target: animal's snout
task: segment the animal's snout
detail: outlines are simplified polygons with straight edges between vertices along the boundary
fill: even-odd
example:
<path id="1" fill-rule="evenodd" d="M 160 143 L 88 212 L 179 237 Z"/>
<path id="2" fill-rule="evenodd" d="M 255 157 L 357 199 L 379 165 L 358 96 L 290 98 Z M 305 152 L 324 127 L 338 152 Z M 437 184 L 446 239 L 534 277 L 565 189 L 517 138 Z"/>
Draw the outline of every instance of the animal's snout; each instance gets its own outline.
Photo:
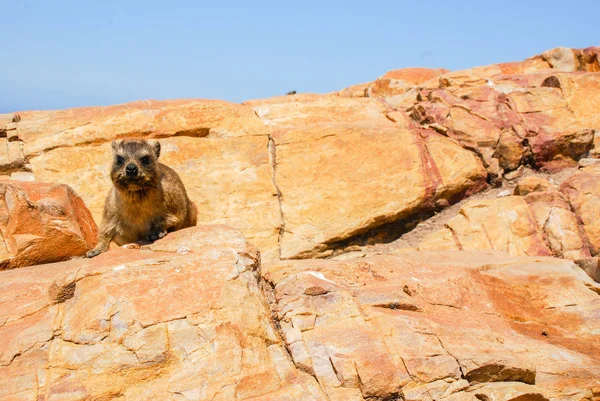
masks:
<path id="1" fill-rule="evenodd" d="M 135 164 L 131 163 L 126 166 L 126 175 L 130 177 L 134 177 L 137 176 L 138 172 L 138 168 Z"/>

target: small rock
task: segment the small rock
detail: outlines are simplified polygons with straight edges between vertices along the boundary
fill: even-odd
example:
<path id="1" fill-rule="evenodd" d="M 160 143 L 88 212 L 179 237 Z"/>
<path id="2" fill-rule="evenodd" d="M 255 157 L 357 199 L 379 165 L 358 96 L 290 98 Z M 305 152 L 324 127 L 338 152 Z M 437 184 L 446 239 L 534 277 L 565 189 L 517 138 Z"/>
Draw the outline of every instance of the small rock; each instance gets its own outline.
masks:
<path id="1" fill-rule="evenodd" d="M 556 187 L 552 183 L 552 182 L 543 178 L 535 176 L 530 176 L 524 178 L 520 180 L 514 190 L 514 194 L 517 195 L 524 196 L 528 194 L 533 192 L 537 192 L 556 191 Z"/>
<path id="2" fill-rule="evenodd" d="M 600 283 L 600 257 L 590 257 L 588 258 L 584 258 L 573 261 L 583 270 L 595 281 Z"/>
<path id="3" fill-rule="evenodd" d="M 497 198 L 506 197 L 511 195 L 511 191 L 509 190 L 506 190 L 502 191 L 497 194 Z"/>
<path id="4" fill-rule="evenodd" d="M 600 164 L 600 159 L 594 158 L 583 158 L 579 160 L 579 166 L 581 167 L 585 167 L 593 165 Z"/>
<path id="5" fill-rule="evenodd" d="M 0 250 L 0 270 L 66 260 L 76 256 L 83 255 L 94 246 L 97 240 L 97 228 L 90 213 L 79 196 L 67 185 L 10 181 L 0 182 L 0 229 L 4 240 Z"/>
<path id="6" fill-rule="evenodd" d="M 31 182 L 35 181 L 35 177 L 33 173 L 29 172 L 18 171 L 16 172 L 12 172 L 10 176 L 10 180 L 23 181 Z"/>
<path id="7" fill-rule="evenodd" d="M 504 178 L 510 181 L 519 178 L 523 175 L 525 171 L 525 167 L 523 166 L 521 166 L 515 170 L 508 173 L 504 174 Z"/>

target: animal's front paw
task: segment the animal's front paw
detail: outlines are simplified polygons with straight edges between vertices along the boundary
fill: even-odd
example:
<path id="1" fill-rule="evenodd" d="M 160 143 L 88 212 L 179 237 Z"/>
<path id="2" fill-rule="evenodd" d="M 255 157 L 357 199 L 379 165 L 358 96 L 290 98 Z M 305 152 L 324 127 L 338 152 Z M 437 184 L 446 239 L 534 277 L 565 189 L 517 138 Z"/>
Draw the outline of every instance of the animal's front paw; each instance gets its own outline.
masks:
<path id="1" fill-rule="evenodd" d="M 102 251 L 98 249 L 94 249 L 92 250 L 91 250 L 86 253 L 86 257 L 88 258 L 92 258 L 102 253 Z"/>
<path id="2" fill-rule="evenodd" d="M 153 242 L 166 236 L 167 232 L 165 231 L 161 231 L 159 232 L 155 232 L 149 235 L 146 239 L 151 242 Z"/>

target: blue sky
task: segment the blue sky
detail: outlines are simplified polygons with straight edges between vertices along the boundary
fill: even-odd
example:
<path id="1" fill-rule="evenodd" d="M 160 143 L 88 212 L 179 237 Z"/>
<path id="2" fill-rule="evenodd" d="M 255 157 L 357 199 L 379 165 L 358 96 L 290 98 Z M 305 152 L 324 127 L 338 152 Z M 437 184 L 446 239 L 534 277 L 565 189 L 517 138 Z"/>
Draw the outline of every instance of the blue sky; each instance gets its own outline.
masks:
<path id="1" fill-rule="evenodd" d="M 54 1 L 0 0 L 0 112 L 30 109 L 54 109 L 92 105 L 106 105 L 142 99 L 213 98 L 239 102 L 249 99 L 284 94 L 289 91 L 325 93 L 373 79 L 391 69 L 420 66 L 447 68 L 453 70 L 500 62 L 521 60 L 553 47 L 586 47 L 600 44 L 600 1 L 426 1 L 328 0 L 272 1 L 154 1 L 150 0 L 110 1 Z"/>

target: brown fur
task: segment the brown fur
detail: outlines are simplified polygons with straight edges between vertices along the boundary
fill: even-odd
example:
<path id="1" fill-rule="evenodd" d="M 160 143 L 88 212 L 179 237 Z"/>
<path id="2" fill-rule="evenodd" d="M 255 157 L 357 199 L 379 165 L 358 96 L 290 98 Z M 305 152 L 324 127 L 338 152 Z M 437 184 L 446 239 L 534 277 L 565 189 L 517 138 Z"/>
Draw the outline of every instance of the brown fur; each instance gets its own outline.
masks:
<path id="1" fill-rule="evenodd" d="M 113 155 L 113 162 L 110 175 L 113 185 L 107 197 L 97 246 L 86 254 L 90 258 L 108 250 L 111 240 L 120 245 L 142 241 L 153 241 L 164 236 L 169 232 L 196 225 L 196 206 L 189 200 L 184 186 L 176 172 L 167 166 L 158 162 L 160 154 L 160 143 L 156 142 L 152 144 L 144 140 L 112 141 Z M 131 172 L 127 176 L 128 166 Z"/>

